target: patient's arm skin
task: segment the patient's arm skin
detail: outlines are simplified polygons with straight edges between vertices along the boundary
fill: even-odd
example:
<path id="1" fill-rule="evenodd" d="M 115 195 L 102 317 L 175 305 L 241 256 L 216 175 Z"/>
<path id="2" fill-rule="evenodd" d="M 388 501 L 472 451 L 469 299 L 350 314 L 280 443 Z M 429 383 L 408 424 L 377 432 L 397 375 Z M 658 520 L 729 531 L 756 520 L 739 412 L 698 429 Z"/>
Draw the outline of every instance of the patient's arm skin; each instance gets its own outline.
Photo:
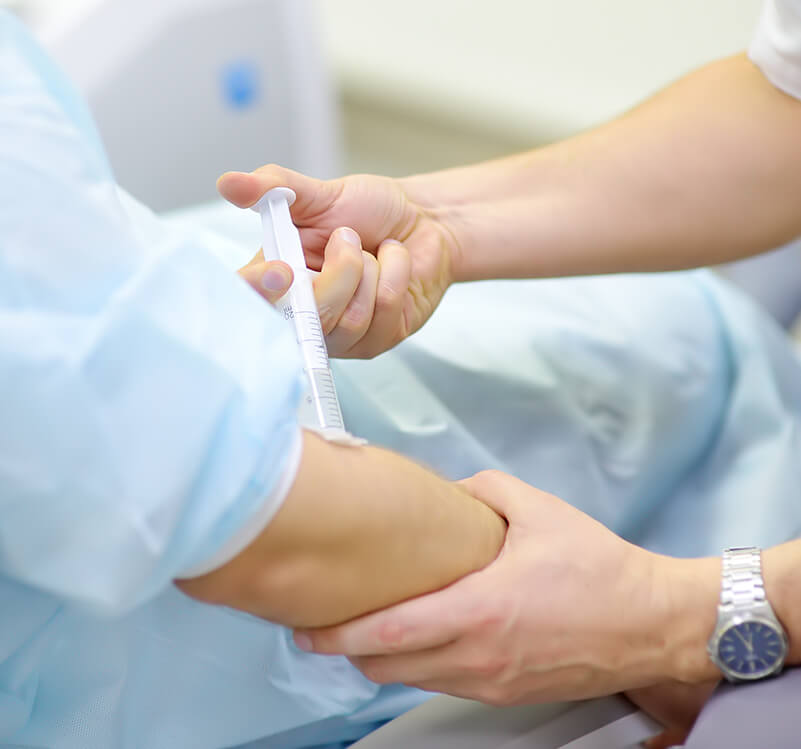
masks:
<path id="1" fill-rule="evenodd" d="M 280 511 L 255 541 L 228 564 L 199 578 L 176 581 L 179 588 L 196 599 L 240 609 L 288 626 L 314 627 L 337 623 L 445 585 L 490 563 L 497 555 L 505 537 L 506 522 L 460 487 L 393 453 L 374 447 L 342 447 L 327 442 L 310 433 L 304 433 L 303 455 L 297 477 Z"/>
<path id="2" fill-rule="evenodd" d="M 628 690 L 666 720 L 670 717 L 657 708 L 658 685 L 668 685 L 660 696 L 675 703 L 678 688 L 689 702 L 708 693 L 711 683 L 721 675 L 705 650 L 715 625 L 721 582 L 720 558 L 679 559 L 656 554 L 626 542 L 596 521 L 561 500 L 500 472 L 488 471 L 462 482 L 464 486 L 509 520 L 504 550 L 493 564 L 443 590 L 408 601 L 334 628 L 295 633 L 298 646 L 321 653 L 347 655 L 369 678 L 381 684 L 396 682 L 498 704 L 513 704 L 579 699 Z M 790 638 L 788 665 L 801 666 L 801 539 L 763 551 L 765 591 Z"/>

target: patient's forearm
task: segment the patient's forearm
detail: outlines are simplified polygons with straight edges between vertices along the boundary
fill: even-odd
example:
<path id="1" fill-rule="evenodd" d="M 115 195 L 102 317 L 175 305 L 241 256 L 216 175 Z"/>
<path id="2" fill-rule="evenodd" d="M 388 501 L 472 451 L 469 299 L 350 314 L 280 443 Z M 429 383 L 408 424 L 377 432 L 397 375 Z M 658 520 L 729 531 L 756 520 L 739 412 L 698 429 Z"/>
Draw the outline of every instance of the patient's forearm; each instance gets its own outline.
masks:
<path id="1" fill-rule="evenodd" d="M 631 112 L 599 128 L 533 152 L 470 167 L 408 178 L 402 182 L 409 199 L 422 205 L 449 228 L 456 245 L 454 274 L 458 280 L 674 269 L 714 264 L 770 249 L 801 234 L 801 103 L 775 88 L 744 55 L 717 62 L 682 79 Z"/>
<path id="2" fill-rule="evenodd" d="M 373 447 L 358 448 L 335 446 L 306 432 L 302 460 L 295 483 L 278 514 L 257 539 L 234 560 L 203 577 L 177 582 L 185 592 L 202 600 L 234 607 L 289 626 L 314 627 L 337 623 L 415 595 L 437 589 L 491 562 L 500 550 L 505 533 L 505 522 L 458 486 L 393 453 Z"/>

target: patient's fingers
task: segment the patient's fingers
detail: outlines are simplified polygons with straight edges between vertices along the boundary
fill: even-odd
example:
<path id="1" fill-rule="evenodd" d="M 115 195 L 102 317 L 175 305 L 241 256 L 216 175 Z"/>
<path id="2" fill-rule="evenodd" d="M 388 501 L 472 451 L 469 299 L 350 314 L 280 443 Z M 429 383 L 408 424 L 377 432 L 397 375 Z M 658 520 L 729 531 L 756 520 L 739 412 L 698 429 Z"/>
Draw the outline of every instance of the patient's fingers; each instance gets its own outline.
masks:
<path id="1" fill-rule="evenodd" d="M 314 281 L 314 289 L 323 331 L 326 335 L 334 329 L 356 293 L 361 281 L 364 269 L 360 238 L 354 230 L 343 227 L 336 230 L 331 236 L 326 247 L 321 271 Z"/>
<path id="2" fill-rule="evenodd" d="M 362 250 L 363 269 L 361 279 L 355 293 L 342 314 L 337 324 L 329 334 L 326 339 L 328 350 L 331 356 L 345 356 L 350 349 L 361 340 L 369 328 L 373 317 L 379 273 L 379 265 L 377 259 L 370 253 Z"/>
<path id="3" fill-rule="evenodd" d="M 238 271 L 239 275 L 255 290 L 270 303 L 274 304 L 288 291 L 293 279 L 293 273 L 289 265 L 281 261 L 264 261 L 261 250 L 249 263 Z"/>
<path id="4" fill-rule="evenodd" d="M 440 591 L 413 599 L 340 625 L 323 629 L 296 631 L 295 636 L 296 643 L 301 649 L 328 654 L 342 654 L 354 656 L 393 654 L 426 650 L 450 643 L 458 639 L 472 622 L 474 612 L 480 602 L 476 598 L 469 576 Z"/>

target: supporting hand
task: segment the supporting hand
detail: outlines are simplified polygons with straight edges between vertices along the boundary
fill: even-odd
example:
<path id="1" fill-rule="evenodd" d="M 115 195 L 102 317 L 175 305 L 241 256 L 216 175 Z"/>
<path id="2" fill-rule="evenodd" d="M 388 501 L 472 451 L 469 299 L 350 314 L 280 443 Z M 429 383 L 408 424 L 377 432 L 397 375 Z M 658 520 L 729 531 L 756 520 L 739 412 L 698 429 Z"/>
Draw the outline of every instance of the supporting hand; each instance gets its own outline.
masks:
<path id="1" fill-rule="evenodd" d="M 499 472 L 484 472 L 461 483 L 469 492 L 508 519 L 509 527 L 504 548 L 495 563 L 445 589 L 331 629 L 296 633 L 297 643 L 323 653 L 345 653 L 371 679 L 380 683 L 399 682 L 496 704 L 505 704 L 591 697 L 672 680 L 699 681 L 714 677 L 715 671 L 705 654 L 705 642 L 713 623 L 720 568 L 716 560 L 674 560 L 651 553 L 625 542 L 596 521 L 559 499 Z"/>

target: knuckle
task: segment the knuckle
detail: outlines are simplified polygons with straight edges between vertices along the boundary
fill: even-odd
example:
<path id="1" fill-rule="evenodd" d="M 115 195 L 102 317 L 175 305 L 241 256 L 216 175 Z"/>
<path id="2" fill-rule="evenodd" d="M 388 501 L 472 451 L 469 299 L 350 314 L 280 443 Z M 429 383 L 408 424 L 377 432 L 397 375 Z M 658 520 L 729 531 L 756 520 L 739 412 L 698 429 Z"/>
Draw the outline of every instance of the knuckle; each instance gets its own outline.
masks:
<path id="1" fill-rule="evenodd" d="M 345 270 L 351 272 L 358 269 L 359 274 L 364 266 L 361 247 L 353 244 L 343 232 L 343 230 L 337 230 L 329 237 L 325 247 L 324 254 L 325 265 L 334 266 L 339 273 Z"/>
<path id="2" fill-rule="evenodd" d="M 501 471 L 497 469 L 489 469 L 482 472 L 488 480 L 494 481 L 502 478 L 505 474 Z"/>
<path id="3" fill-rule="evenodd" d="M 488 596 L 481 604 L 479 609 L 474 615 L 474 624 L 475 628 L 481 631 L 483 637 L 502 637 L 505 629 L 508 623 L 509 615 L 509 609 L 500 598 L 493 596 Z"/>
<path id="4" fill-rule="evenodd" d="M 492 647 L 475 648 L 467 660 L 466 667 L 470 674 L 495 685 L 501 684 L 506 680 L 510 670 L 510 661 L 505 654 Z"/>
<path id="5" fill-rule="evenodd" d="M 354 298 L 348 305 L 339 321 L 338 326 L 348 333 L 358 334 L 365 330 L 368 326 L 370 321 L 370 308 L 360 300 Z"/>
<path id="6" fill-rule="evenodd" d="M 337 322 L 337 317 L 332 307 L 322 303 L 318 308 L 318 312 L 322 329 L 325 336 L 330 334 L 336 326 Z"/>
<path id="7" fill-rule="evenodd" d="M 279 165 L 275 163 L 271 162 L 257 168 L 254 172 L 261 174 L 270 174 L 278 176 L 284 173 L 284 169 Z"/>
<path id="8" fill-rule="evenodd" d="M 375 303 L 377 311 L 393 310 L 399 306 L 401 302 L 403 292 L 397 289 L 391 284 L 385 281 L 379 280 L 377 288 L 376 301 Z"/>
<path id="9" fill-rule="evenodd" d="M 472 478 L 473 483 L 480 487 L 490 487 L 497 482 L 503 474 L 496 469 L 488 469 L 476 473 Z"/>
<path id="10" fill-rule="evenodd" d="M 502 675 L 491 681 L 485 683 L 485 695 L 487 703 L 497 706 L 508 706 L 525 702 L 534 695 L 527 695 L 519 682 L 509 677 L 509 675 L 505 670 Z"/>
<path id="11" fill-rule="evenodd" d="M 396 651 L 401 649 L 406 639 L 407 632 L 405 627 L 396 621 L 390 620 L 381 624 L 377 631 L 377 635 L 380 645 L 392 651 Z"/>
<path id="12" fill-rule="evenodd" d="M 346 242 L 340 242 L 338 261 L 343 267 L 341 269 L 356 275 L 361 275 L 364 268 L 364 263 L 361 256 L 362 252 L 360 248 L 354 246 Z"/>
<path id="13" fill-rule="evenodd" d="M 370 264 L 372 263 L 377 271 L 377 261 L 370 253 L 362 252 L 362 260 L 360 285 L 355 294 L 347 305 L 337 325 L 347 333 L 360 337 L 368 328 L 372 318 L 375 300 L 373 294 L 363 286 L 376 278 Z"/>
<path id="14" fill-rule="evenodd" d="M 470 670 L 473 675 L 485 680 L 494 680 L 501 676 L 504 670 L 504 666 L 501 661 L 493 657 L 489 657 L 480 659 L 471 665 Z"/>
<path id="15" fill-rule="evenodd" d="M 479 693 L 479 697 L 480 701 L 491 706 L 498 707 L 502 707 L 508 704 L 508 700 L 506 687 L 493 684 L 481 686 Z"/>

